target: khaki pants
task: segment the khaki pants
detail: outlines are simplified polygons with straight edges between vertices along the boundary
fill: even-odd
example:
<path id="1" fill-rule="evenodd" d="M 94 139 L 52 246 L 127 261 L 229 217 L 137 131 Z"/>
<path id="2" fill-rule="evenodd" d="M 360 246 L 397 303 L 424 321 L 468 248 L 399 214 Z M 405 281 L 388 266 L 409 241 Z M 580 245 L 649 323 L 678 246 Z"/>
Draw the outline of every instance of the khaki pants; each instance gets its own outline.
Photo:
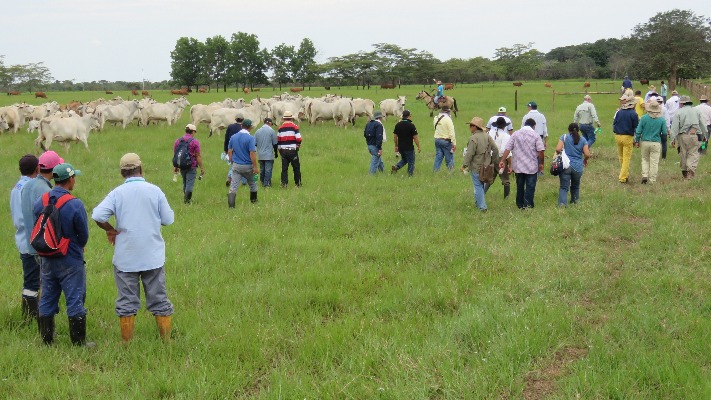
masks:
<path id="1" fill-rule="evenodd" d="M 696 135 L 684 134 L 680 134 L 677 138 L 680 148 L 680 166 L 682 171 L 695 171 L 697 167 L 699 159 L 699 142 Z"/>
<path id="2" fill-rule="evenodd" d="M 640 145 L 642 161 L 642 178 L 648 178 L 650 183 L 656 182 L 658 170 L 659 161 L 661 153 L 661 142 L 656 142 L 642 141 Z"/>
<path id="3" fill-rule="evenodd" d="M 621 167 L 619 175 L 619 182 L 627 182 L 629 176 L 630 162 L 632 153 L 634 138 L 632 135 L 620 134 L 616 134 L 615 139 L 617 144 L 618 152 L 618 156 Z"/>

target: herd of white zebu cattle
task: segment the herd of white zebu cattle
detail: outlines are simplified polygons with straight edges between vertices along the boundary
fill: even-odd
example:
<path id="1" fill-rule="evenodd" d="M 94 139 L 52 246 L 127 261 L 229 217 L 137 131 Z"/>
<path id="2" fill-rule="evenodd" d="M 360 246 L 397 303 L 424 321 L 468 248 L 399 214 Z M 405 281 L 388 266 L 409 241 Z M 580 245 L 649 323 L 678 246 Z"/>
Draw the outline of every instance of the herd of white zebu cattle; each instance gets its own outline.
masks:
<path id="1" fill-rule="evenodd" d="M 152 123 L 163 122 L 169 126 L 176 123 L 190 104 L 183 95 L 164 103 L 159 103 L 150 98 L 124 100 L 119 97 L 110 100 L 100 99 L 86 103 L 74 102 L 61 106 L 54 101 L 37 106 L 22 103 L 0 108 L 0 132 L 9 130 L 15 133 L 28 123 L 27 132 L 38 131 L 36 146 L 46 150 L 55 142 L 60 142 L 68 149 L 70 142 L 82 142 L 88 149 L 87 138 L 92 130 L 102 131 L 107 123 L 119 125 L 124 129 L 135 121 L 138 126 L 148 127 Z M 333 120 L 337 126 L 347 127 L 349 123 L 354 125 L 358 117 L 372 118 L 375 110 L 375 102 L 369 99 L 351 98 L 329 95 L 317 99 L 284 93 L 267 99 L 256 98 L 247 103 L 242 98 L 235 100 L 228 98 L 221 102 L 193 105 L 189 110 L 191 124 L 207 124 L 211 135 L 224 129 L 239 116 L 250 119 L 257 125 L 269 116 L 278 124 L 282 123 L 284 113 L 289 111 L 299 123 L 306 121 L 313 125 L 320 121 Z M 384 116 L 392 115 L 399 118 L 405 107 L 405 95 L 394 99 L 387 99 L 380 102 L 380 109 Z"/>

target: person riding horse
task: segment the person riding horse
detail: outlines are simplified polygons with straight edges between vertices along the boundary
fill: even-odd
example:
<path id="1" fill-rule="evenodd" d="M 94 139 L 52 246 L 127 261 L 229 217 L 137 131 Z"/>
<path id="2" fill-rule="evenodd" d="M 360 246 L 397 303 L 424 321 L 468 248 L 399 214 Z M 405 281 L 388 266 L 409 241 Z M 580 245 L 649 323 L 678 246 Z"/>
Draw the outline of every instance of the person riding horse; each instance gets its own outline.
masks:
<path id="1" fill-rule="evenodd" d="M 444 102 L 445 98 L 444 91 L 444 86 L 441 81 L 437 80 L 436 83 L 438 85 L 436 95 L 435 93 L 434 100 L 435 103 L 439 109 L 440 105 L 441 107 L 440 102 Z"/>

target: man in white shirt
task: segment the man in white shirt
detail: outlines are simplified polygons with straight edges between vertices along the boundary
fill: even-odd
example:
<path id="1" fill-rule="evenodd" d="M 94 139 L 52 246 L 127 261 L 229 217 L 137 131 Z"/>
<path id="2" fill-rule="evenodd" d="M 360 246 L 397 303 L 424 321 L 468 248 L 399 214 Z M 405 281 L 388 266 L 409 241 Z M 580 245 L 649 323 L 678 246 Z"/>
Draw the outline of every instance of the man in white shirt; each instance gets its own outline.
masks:
<path id="1" fill-rule="evenodd" d="M 507 122 L 504 116 L 499 116 L 491 127 L 488 132 L 489 136 L 494 140 L 499 151 L 499 155 L 503 155 L 504 150 L 510 138 L 510 132 L 508 128 L 511 122 Z M 511 160 L 512 154 L 510 152 L 506 159 L 504 168 L 498 170 L 494 177 L 495 181 L 496 176 L 500 176 L 502 184 L 504 187 L 504 198 L 508 197 L 510 193 L 509 169 L 511 168 Z M 497 159 L 493 160 L 495 166 L 498 166 L 501 159 L 499 156 Z M 484 188 L 485 194 L 491 186 L 491 184 L 485 184 Z"/>
<path id="2" fill-rule="evenodd" d="M 708 143 L 709 138 L 709 134 L 711 134 L 711 107 L 708 103 L 708 99 L 704 94 L 699 98 L 700 104 L 695 107 L 698 111 L 701 117 L 703 123 L 707 128 L 707 134 L 704 141 Z M 701 152 L 705 154 L 706 148 Z"/>
<path id="3" fill-rule="evenodd" d="M 529 112 L 522 118 L 521 128 L 525 127 L 525 123 L 529 118 L 534 120 L 536 124 L 534 128 L 535 131 L 541 138 L 545 147 L 547 147 L 547 139 L 548 135 L 547 128 L 546 119 L 544 115 L 538 111 L 537 107 L 537 103 L 535 101 L 531 101 L 527 104 Z"/>

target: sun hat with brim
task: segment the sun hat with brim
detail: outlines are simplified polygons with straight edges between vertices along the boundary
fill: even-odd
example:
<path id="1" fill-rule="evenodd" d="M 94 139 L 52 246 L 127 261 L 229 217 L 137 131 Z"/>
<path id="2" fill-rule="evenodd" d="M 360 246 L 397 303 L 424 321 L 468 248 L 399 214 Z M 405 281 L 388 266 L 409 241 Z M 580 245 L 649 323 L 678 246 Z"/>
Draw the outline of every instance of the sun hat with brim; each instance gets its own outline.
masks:
<path id="1" fill-rule="evenodd" d="M 383 117 L 383 115 L 381 111 L 375 111 L 373 115 L 373 119 L 383 118 L 381 117 Z"/>
<path id="2" fill-rule="evenodd" d="M 120 160 L 120 170 L 131 170 L 135 168 L 140 167 L 142 163 L 139 156 L 135 153 L 126 153 Z"/>
<path id="3" fill-rule="evenodd" d="M 700 103 L 701 102 L 707 102 L 708 100 L 707 96 L 703 95 L 699 98 Z"/>
<path id="4" fill-rule="evenodd" d="M 475 117 L 467 124 L 470 126 L 475 126 L 483 130 L 485 129 L 483 119 L 479 117 Z"/>
<path id="5" fill-rule="evenodd" d="M 76 176 L 81 175 L 81 170 L 75 170 L 71 164 L 67 163 L 62 163 L 54 167 L 53 172 L 53 180 L 56 182 L 60 182 L 68 179 L 72 177 L 72 176 Z"/>
<path id="6" fill-rule="evenodd" d="M 655 97 L 655 99 L 650 99 L 645 105 L 645 109 L 647 113 L 650 117 L 655 118 L 659 117 L 661 114 L 662 109 L 661 105 L 657 102 Z"/>
<path id="7" fill-rule="evenodd" d="M 293 115 L 291 111 L 285 111 L 282 117 L 282 119 L 292 119 L 293 117 Z"/>
<path id="8" fill-rule="evenodd" d="M 64 159 L 63 159 L 54 151 L 49 150 L 40 155 L 39 160 L 39 164 L 40 168 L 45 170 L 52 169 L 59 164 L 64 163 Z"/>
<path id="9" fill-rule="evenodd" d="M 680 97 L 679 102 L 681 104 L 691 104 L 693 103 L 690 97 L 685 95 Z"/>

